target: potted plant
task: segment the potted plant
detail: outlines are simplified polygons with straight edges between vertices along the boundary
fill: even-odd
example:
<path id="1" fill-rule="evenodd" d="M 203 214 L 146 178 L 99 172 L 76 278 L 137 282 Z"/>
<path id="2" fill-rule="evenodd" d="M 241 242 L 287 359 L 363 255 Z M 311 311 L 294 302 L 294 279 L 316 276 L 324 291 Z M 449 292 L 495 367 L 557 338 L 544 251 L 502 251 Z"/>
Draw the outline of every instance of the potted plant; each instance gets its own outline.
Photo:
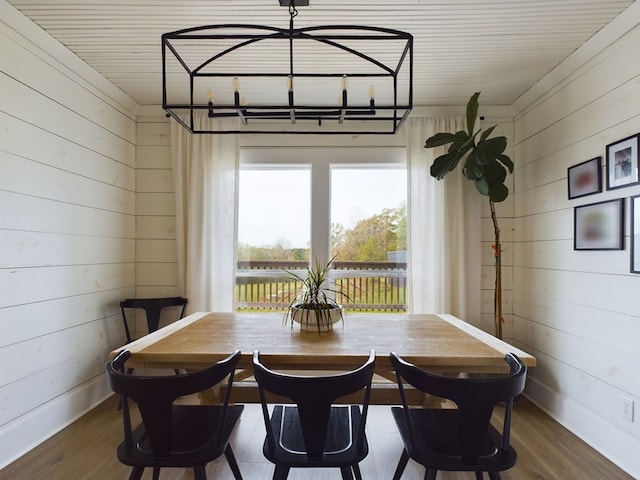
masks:
<path id="1" fill-rule="evenodd" d="M 488 138 L 497 125 L 495 125 L 484 131 L 480 129 L 474 131 L 475 123 L 479 108 L 478 98 L 481 92 L 475 92 L 468 102 L 466 110 L 467 131 L 459 131 L 455 133 L 438 133 L 427 139 L 424 148 L 431 148 L 451 144 L 446 153 L 436 158 L 431 166 L 430 172 L 432 176 L 440 180 L 448 173 L 454 170 L 464 158 L 463 173 L 467 179 L 473 181 L 477 190 L 480 194 L 489 198 L 490 210 L 494 228 L 494 242 L 493 247 L 495 259 L 494 320 L 495 336 L 501 339 L 504 320 L 502 313 L 501 284 L 501 257 L 500 232 L 495 209 L 495 203 L 504 201 L 508 197 L 509 191 L 504 182 L 508 172 L 513 173 L 513 162 L 504 152 L 507 146 L 507 139 L 503 136 Z"/>
<path id="2" fill-rule="evenodd" d="M 284 319 L 285 324 L 291 322 L 292 329 L 295 322 L 300 324 L 302 330 L 315 330 L 319 332 L 331 330 L 336 322 L 344 321 L 343 308 L 336 300 L 336 293 L 345 296 L 346 294 L 334 286 L 328 277 L 332 262 L 336 259 L 334 255 L 327 263 L 322 263 L 316 258 L 313 265 L 306 265 L 304 275 L 300 275 L 294 271 L 284 270 L 291 280 L 301 282 L 302 286 L 295 297 L 288 305 L 285 310 Z"/>

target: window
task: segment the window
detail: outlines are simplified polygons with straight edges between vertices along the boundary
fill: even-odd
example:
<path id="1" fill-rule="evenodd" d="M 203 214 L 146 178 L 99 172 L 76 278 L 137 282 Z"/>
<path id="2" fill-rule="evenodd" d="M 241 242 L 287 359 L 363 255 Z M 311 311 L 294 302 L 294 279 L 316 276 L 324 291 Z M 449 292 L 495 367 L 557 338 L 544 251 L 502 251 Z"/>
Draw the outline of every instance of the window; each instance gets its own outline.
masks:
<path id="1" fill-rule="evenodd" d="M 306 257 L 310 242 L 310 187 L 310 168 L 303 166 L 269 165 L 252 165 L 241 168 L 239 173 L 238 226 L 238 261 L 276 260 L 294 260 L 296 255 L 301 258 Z"/>
<path id="2" fill-rule="evenodd" d="M 367 164 L 358 166 L 336 166 L 331 169 L 331 221 L 332 229 L 331 256 L 335 256 L 343 261 L 373 262 L 378 261 L 404 260 L 406 252 L 406 170 L 403 165 L 377 165 Z"/>
<path id="3" fill-rule="evenodd" d="M 406 309 L 404 297 L 406 238 L 406 172 L 403 148 L 356 148 L 336 149 L 309 148 L 305 149 L 242 149 L 239 188 L 238 240 L 238 267 L 236 295 L 236 307 L 241 310 L 259 308 L 276 309 L 286 303 L 279 276 L 283 269 L 294 269 L 317 257 L 321 261 L 337 255 L 332 275 L 337 281 L 348 282 L 355 301 L 345 308 L 370 310 L 391 309 L 396 311 Z"/>

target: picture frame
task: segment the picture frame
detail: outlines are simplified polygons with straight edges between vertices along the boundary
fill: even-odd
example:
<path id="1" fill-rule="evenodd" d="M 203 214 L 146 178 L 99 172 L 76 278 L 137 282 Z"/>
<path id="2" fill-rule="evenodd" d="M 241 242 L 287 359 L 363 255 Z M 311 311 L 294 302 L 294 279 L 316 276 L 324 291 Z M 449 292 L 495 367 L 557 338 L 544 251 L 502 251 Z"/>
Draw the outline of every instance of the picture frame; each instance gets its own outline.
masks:
<path id="1" fill-rule="evenodd" d="M 638 164 L 638 151 L 640 134 L 639 133 L 607 145 L 606 148 L 606 154 L 607 190 L 612 190 L 638 184 L 640 183 Z"/>
<path id="2" fill-rule="evenodd" d="M 630 222 L 631 238 L 631 273 L 640 273 L 640 195 L 635 195 L 630 198 L 631 210 Z"/>
<path id="3" fill-rule="evenodd" d="M 618 199 L 578 206 L 574 207 L 574 250 L 622 250 L 624 243 L 623 235 L 624 225 L 624 200 Z"/>
<path id="4" fill-rule="evenodd" d="M 575 165 L 568 168 L 568 199 L 573 199 L 602 192 L 602 157 L 599 156 Z"/>

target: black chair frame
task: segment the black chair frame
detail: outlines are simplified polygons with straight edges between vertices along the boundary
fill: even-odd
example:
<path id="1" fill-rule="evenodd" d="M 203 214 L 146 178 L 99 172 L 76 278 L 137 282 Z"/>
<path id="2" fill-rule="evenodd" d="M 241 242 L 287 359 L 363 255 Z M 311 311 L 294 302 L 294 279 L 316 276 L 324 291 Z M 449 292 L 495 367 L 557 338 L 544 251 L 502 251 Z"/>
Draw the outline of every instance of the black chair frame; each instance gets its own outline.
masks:
<path id="1" fill-rule="evenodd" d="M 266 458 L 275 464 L 273 479 L 286 479 L 291 468 L 340 467 L 343 479 L 362 478 L 358 463 L 368 455 L 368 446 L 365 429 L 371 392 L 371 386 L 375 363 L 375 352 L 371 350 L 366 361 L 355 370 L 334 375 L 306 376 L 291 375 L 271 370 L 263 364 L 258 351 L 253 353 L 253 368 L 259 391 L 266 431 L 263 453 Z M 288 399 L 293 405 L 275 405 L 270 418 L 266 392 Z M 339 398 L 360 392 L 363 403 L 343 406 L 333 405 Z M 338 445 L 332 451 L 331 445 Z"/>
<path id="2" fill-rule="evenodd" d="M 236 480 L 242 479 L 230 442 L 230 436 L 241 416 L 244 406 L 229 404 L 235 369 L 240 358 L 240 351 L 236 351 L 223 360 L 203 369 L 188 374 L 163 376 L 134 375 L 125 372 L 125 362 L 130 356 L 129 350 L 123 350 L 111 361 L 106 364 L 108 383 L 112 390 L 121 396 L 124 433 L 124 440 L 117 448 L 117 457 L 122 463 L 133 467 L 129 480 L 139 480 L 145 468 L 153 468 L 153 479 L 158 480 L 160 468 L 193 468 L 196 480 L 206 480 L 205 465 L 224 454 Z M 219 384 L 225 386 L 225 394 L 221 405 L 194 405 L 175 403 L 178 398 L 200 392 Z M 132 426 L 128 398 L 136 403 L 143 422 L 134 429 Z"/>
<path id="3" fill-rule="evenodd" d="M 142 309 L 145 311 L 148 330 L 148 334 L 158 330 L 161 316 L 162 310 L 168 307 L 178 306 L 182 306 L 179 317 L 177 318 L 183 318 L 188 300 L 182 297 L 168 297 L 164 298 L 132 298 L 121 301 L 120 305 L 127 341 L 129 344 L 132 340 L 131 333 L 129 327 L 126 314 L 125 309 L 129 308 L 134 309 Z"/>
<path id="4" fill-rule="evenodd" d="M 434 480 L 438 470 L 451 471 L 474 471 L 477 479 L 483 479 L 483 472 L 488 472 L 491 479 L 500 479 L 499 472 L 513 467 L 517 459 L 517 453 L 510 443 L 511 420 L 514 398 L 523 392 L 525 385 L 527 368 L 516 355 L 509 353 L 504 358 L 510 369 L 509 375 L 493 375 L 476 378 L 465 378 L 441 376 L 426 371 L 404 360 L 396 353 L 392 351 L 390 358 L 395 371 L 403 407 L 392 407 L 392 413 L 404 444 L 404 449 L 393 478 L 399 480 L 410 458 L 426 467 L 425 480 Z M 454 408 L 410 408 L 405 391 L 405 382 L 424 393 L 454 402 Z M 502 402 L 505 406 L 502 433 L 498 432 L 490 423 L 494 407 Z"/>

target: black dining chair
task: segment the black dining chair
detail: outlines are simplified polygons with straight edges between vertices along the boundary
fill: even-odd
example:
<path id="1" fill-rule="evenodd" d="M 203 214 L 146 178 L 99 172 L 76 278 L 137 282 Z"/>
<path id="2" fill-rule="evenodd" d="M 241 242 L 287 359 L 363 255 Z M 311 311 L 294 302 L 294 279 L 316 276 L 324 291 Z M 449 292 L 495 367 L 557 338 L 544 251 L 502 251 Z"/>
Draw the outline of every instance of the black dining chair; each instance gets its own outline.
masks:
<path id="1" fill-rule="evenodd" d="M 183 318 L 188 299 L 181 297 L 165 297 L 163 298 L 130 298 L 120 302 L 121 313 L 123 319 L 127 343 L 131 343 L 132 339 L 125 308 L 126 309 L 144 309 L 147 323 L 147 330 L 149 334 L 155 331 L 159 328 L 161 314 L 164 309 L 170 307 L 182 307 L 178 318 Z"/>
<path id="2" fill-rule="evenodd" d="M 467 378 L 441 376 L 423 370 L 401 358 L 397 353 L 392 352 L 390 356 L 396 376 L 403 407 L 391 407 L 392 413 L 403 442 L 404 448 L 393 478 L 399 480 L 409 460 L 412 459 L 426 468 L 424 480 L 435 480 L 438 471 L 473 471 L 477 480 L 482 480 L 485 471 L 491 480 L 500 480 L 500 472 L 513 467 L 517 460 L 517 453 L 510 443 L 511 418 L 514 398 L 524 390 L 527 368 L 516 355 L 509 353 L 504 358 L 510 369 L 509 374 Z M 440 408 L 415 407 L 408 404 L 405 383 L 428 395 L 439 397 Z M 491 423 L 494 406 L 505 403 L 502 432 L 498 432 Z"/>
<path id="3" fill-rule="evenodd" d="M 160 468 L 193 468 L 196 480 L 206 480 L 206 464 L 224 454 L 236 480 L 241 480 L 242 477 L 230 444 L 230 437 L 242 414 L 244 405 L 229 405 L 235 369 L 240 358 L 240 351 L 236 351 L 224 359 L 206 368 L 188 374 L 163 376 L 136 375 L 124 373 L 126 360 L 131 356 L 129 350 L 123 350 L 111 361 L 106 364 L 107 377 L 110 388 L 117 394 L 121 395 L 124 430 L 124 439 L 116 449 L 118 460 L 124 464 L 133 467 L 129 479 L 139 480 L 145 468 L 153 468 L 153 479 L 158 480 Z M 220 405 L 193 405 L 175 402 L 179 398 L 207 390 L 217 385 L 226 386 L 224 397 Z M 132 428 L 129 399 L 136 403 L 143 423 Z"/>
<path id="4" fill-rule="evenodd" d="M 340 468 L 343 479 L 362 479 L 359 464 L 368 454 L 368 446 L 365 430 L 375 362 L 375 352 L 371 350 L 365 362 L 355 370 L 331 375 L 315 376 L 292 375 L 273 371 L 263 364 L 258 351 L 253 354 L 254 375 L 257 382 L 266 430 L 266 436 L 263 447 L 263 455 L 275 465 L 273 480 L 286 480 L 291 468 Z M 268 407 L 268 393 L 278 395 L 281 402 L 283 396 L 292 404 L 276 404 L 270 417 Z M 335 405 L 336 400 L 344 395 L 359 394 L 359 404 Z"/>

